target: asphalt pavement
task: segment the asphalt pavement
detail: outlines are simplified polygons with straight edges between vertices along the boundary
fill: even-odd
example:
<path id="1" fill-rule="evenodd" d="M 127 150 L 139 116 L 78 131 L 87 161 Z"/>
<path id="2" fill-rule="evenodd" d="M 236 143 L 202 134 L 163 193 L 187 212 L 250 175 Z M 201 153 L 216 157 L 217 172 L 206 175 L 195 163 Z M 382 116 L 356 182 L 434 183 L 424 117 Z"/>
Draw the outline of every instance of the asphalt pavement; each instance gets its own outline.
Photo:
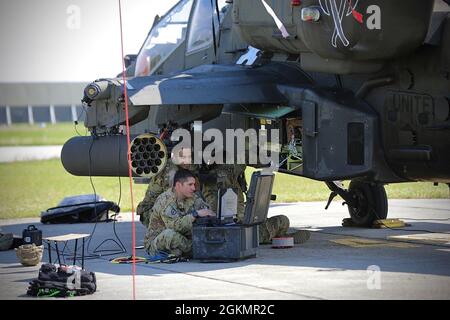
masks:
<path id="1" fill-rule="evenodd" d="M 203 263 L 195 260 L 170 264 L 160 263 L 154 264 L 136 263 L 135 291 L 137 299 L 160 299 L 164 300 L 191 299 L 217 299 L 221 300 L 250 299 L 278 300 L 311 299 L 450 299 L 450 200 L 390 200 L 389 218 L 401 218 L 410 225 L 400 230 L 341 227 L 342 219 L 348 216 L 345 208 L 335 201 L 326 212 L 322 202 L 275 204 L 270 207 L 269 215 L 284 214 L 289 217 L 292 229 L 309 229 L 312 235 L 309 241 L 289 249 L 274 249 L 269 245 L 260 246 L 257 251 L 257 257 L 237 262 L 225 263 Z M 4 232 L 11 232 L 19 235 L 31 222 L 43 231 L 44 237 L 75 233 L 91 233 L 93 238 L 86 245 L 88 258 L 85 264 L 85 269 L 96 272 L 98 288 L 95 294 L 72 299 L 132 299 L 132 265 L 112 264 L 109 260 L 114 257 L 131 255 L 132 230 L 131 213 L 123 213 L 116 223 L 41 225 L 38 219 L 0 220 L 0 226 Z M 0 252 L 0 299 L 36 299 L 25 296 L 28 282 L 37 276 L 39 267 L 24 267 L 18 262 L 14 251 Z M 138 221 L 136 226 L 137 246 L 142 245 L 145 229 Z M 110 256 L 111 250 L 119 251 L 119 243 L 123 243 L 128 252 Z M 145 256 L 144 250 L 138 248 L 136 256 Z M 395 236 L 409 236 L 413 239 L 396 239 Z M 43 261 L 48 261 L 48 252 L 44 251 Z M 71 251 L 69 243 L 66 253 Z"/>

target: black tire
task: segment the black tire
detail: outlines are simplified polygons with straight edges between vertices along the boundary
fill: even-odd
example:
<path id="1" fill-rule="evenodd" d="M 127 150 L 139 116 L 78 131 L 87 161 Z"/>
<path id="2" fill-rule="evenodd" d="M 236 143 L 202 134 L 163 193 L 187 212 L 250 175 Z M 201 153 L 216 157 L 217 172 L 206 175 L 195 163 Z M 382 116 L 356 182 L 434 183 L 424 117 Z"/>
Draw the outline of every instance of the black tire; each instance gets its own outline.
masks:
<path id="1" fill-rule="evenodd" d="M 355 200 L 355 207 L 348 206 L 350 216 L 354 224 L 361 227 L 371 227 L 374 221 L 378 219 L 386 219 L 388 212 L 388 204 L 387 197 L 384 186 L 379 184 L 371 184 L 354 180 L 350 182 L 349 191 Z"/>

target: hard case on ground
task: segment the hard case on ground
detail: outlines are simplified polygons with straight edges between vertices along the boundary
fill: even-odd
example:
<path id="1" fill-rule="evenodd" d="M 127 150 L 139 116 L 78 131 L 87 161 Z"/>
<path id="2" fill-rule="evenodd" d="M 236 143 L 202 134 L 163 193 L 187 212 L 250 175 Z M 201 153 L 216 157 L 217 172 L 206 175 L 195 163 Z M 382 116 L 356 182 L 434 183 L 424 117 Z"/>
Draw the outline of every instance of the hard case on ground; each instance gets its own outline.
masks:
<path id="1" fill-rule="evenodd" d="M 194 225 L 193 230 L 193 258 L 205 262 L 226 262 L 235 261 L 248 258 L 255 257 L 259 241 L 258 238 L 258 225 L 250 226 L 235 225 L 229 226 L 214 226 Z"/>

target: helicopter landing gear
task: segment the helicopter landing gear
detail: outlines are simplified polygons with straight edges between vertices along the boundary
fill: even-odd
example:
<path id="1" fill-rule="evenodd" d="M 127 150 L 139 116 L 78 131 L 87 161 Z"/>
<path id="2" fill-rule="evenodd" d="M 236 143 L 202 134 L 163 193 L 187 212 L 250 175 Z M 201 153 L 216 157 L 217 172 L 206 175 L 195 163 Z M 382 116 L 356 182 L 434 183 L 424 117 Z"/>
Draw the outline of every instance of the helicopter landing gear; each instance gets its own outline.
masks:
<path id="1" fill-rule="evenodd" d="M 361 227 L 371 227 L 374 221 L 378 219 L 386 219 L 388 211 L 388 206 L 387 197 L 384 186 L 380 184 L 369 183 L 356 180 L 352 180 L 348 190 L 344 188 L 342 184 L 338 181 L 327 181 L 325 182 L 331 192 L 328 202 L 325 208 L 326 210 L 335 196 L 339 195 L 345 202 L 342 204 L 347 204 L 350 215 L 353 225 Z"/>
<path id="2" fill-rule="evenodd" d="M 352 220 L 356 226 L 365 227 L 371 227 L 375 219 L 386 219 L 388 211 L 388 206 L 387 197 L 384 186 L 380 184 L 372 184 L 354 180 L 352 180 L 349 187 L 348 192 L 352 198 L 351 203 L 347 202 L 349 214 Z"/>

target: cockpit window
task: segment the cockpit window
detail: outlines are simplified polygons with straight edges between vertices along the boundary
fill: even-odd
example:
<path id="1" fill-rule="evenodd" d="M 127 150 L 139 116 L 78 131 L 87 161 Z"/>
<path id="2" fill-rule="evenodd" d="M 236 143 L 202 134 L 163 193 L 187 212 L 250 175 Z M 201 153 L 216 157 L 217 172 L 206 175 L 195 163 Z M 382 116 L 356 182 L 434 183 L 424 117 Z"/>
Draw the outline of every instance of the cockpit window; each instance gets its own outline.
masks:
<path id="1" fill-rule="evenodd" d="M 191 29 L 190 29 L 187 48 L 187 54 L 203 49 L 211 45 L 213 39 L 212 24 L 214 20 L 216 34 L 218 32 L 219 26 L 217 17 L 215 11 L 215 7 L 211 4 L 216 2 L 215 1 L 207 0 L 198 0 L 194 10 Z M 219 0 L 218 3 L 221 19 L 224 11 L 227 5 L 226 0 Z"/>
<path id="2" fill-rule="evenodd" d="M 162 19 L 157 24 L 151 31 L 147 38 L 145 43 L 140 52 L 137 58 L 135 73 L 135 76 L 146 76 L 152 74 L 159 65 L 185 40 L 187 31 L 189 18 L 193 2 L 193 0 L 183 0 L 176 6 Z"/>

